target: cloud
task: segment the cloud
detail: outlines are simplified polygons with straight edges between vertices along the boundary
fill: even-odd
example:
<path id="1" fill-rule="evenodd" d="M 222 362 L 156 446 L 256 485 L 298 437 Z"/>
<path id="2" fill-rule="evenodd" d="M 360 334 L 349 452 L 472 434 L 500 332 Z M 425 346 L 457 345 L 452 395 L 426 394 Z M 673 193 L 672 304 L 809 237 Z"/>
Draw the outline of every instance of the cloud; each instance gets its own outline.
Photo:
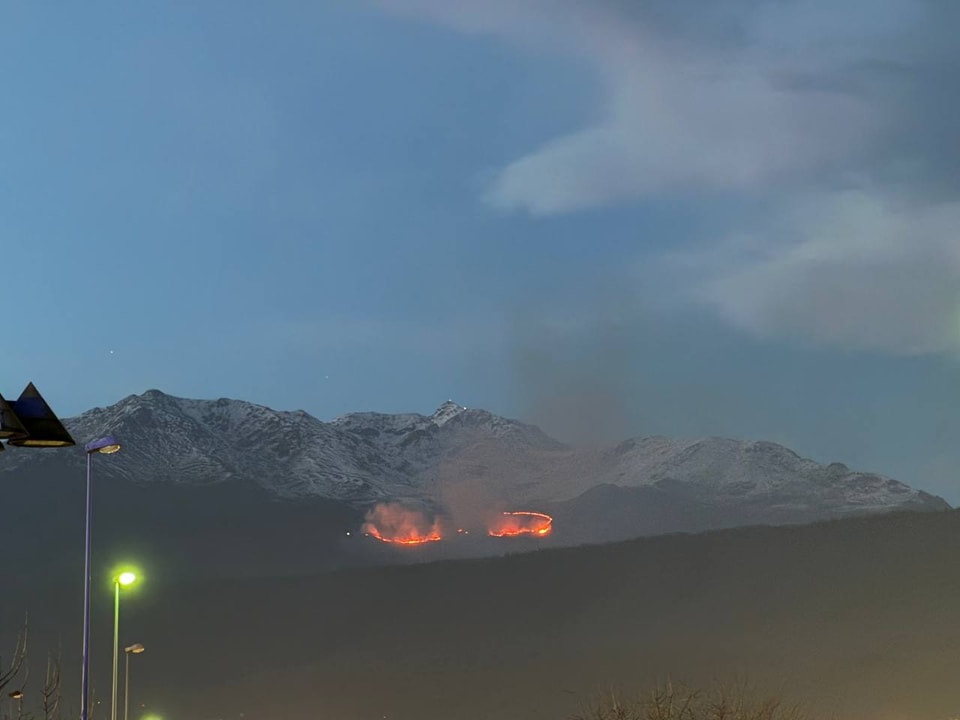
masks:
<path id="1" fill-rule="evenodd" d="M 601 125 L 552 142 L 507 166 L 486 196 L 491 203 L 504 209 L 525 209 L 536 214 L 560 213 L 634 199 L 657 193 L 683 191 L 740 191 L 763 188 L 770 183 L 796 180 L 834 165 L 838 157 L 855 154 L 874 131 L 870 108 L 846 97 L 825 91 L 782 92 L 761 75 L 737 63 L 715 66 L 694 60 L 672 64 L 653 62 L 638 68 L 615 87 L 606 120 Z"/>
<path id="2" fill-rule="evenodd" d="M 513 2 L 449 3 L 438 0 L 406 0 L 389 6 L 418 12 L 468 32 L 488 33 L 579 57 L 595 69 L 607 97 L 599 122 L 576 133 L 552 139 L 501 169 L 485 198 L 499 208 L 526 210 L 536 214 L 560 213 L 635 199 L 654 193 L 688 190 L 726 191 L 762 188 L 772 182 L 796 181 L 842 167 L 843 162 L 861 157 L 883 134 L 884 120 L 872 98 L 808 78 L 829 77 L 839 63 L 850 62 L 846 24 L 833 29 L 827 47 L 797 37 L 787 50 L 781 48 L 785 20 L 768 8 L 784 5 L 803 17 L 801 4 L 724 3 L 727 12 L 703 11 L 703 3 L 677 2 L 625 3 L 602 0 L 588 4 L 562 0 L 517 0 Z M 891 29 L 880 23 L 869 32 L 882 36 Z"/>
<path id="3" fill-rule="evenodd" d="M 782 339 L 796 339 L 862 350 L 912 355 L 956 351 L 960 343 L 960 201 L 914 207 L 856 191 L 798 204 L 781 223 L 786 240 L 744 238 L 698 257 L 707 266 L 705 281 L 693 291 L 700 300 L 714 307 L 732 324 L 758 335 Z"/>
<path id="4" fill-rule="evenodd" d="M 453 3 L 442 0 L 395 0 L 384 5 L 449 25 L 463 32 L 489 35 L 534 49 L 574 57 L 594 69 L 605 99 L 594 123 L 570 134 L 549 138 L 500 169 L 483 197 L 497 210 L 553 215 L 625 203 L 669 198 L 673 207 L 686 207 L 711 229 L 695 246 L 667 251 L 675 275 L 671 292 L 707 306 L 733 325 L 762 337 L 785 338 L 847 348 L 903 354 L 942 353 L 956 348 L 960 286 L 956 248 L 960 214 L 960 135 L 960 99 L 947 90 L 960 82 L 960 49 L 953 31 L 960 19 L 960 4 L 942 0 L 853 0 L 839 5 L 828 0 L 728 0 L 720 4 L 691 0 L 592 0 L 495 0 Z M 710 212 L 720 204 L 754 209 L 743 216 Z"/>

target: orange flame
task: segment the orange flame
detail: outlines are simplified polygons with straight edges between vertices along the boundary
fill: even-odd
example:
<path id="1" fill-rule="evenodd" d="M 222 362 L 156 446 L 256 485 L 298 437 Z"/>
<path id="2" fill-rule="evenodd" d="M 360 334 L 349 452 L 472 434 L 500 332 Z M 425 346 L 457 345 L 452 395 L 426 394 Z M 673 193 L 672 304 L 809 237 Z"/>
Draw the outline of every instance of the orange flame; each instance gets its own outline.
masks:
<path id="1" fill-rule="evenodd" d="M 438 541 L 442 539 L 441 529 L 438 521 L 430 519 L 424 512 L 407 508 L 398 503 L 382 503 L 377 505 L 366 514 L 362 532 L 383 542 L 402 545 L 419 545 L 425 543 Z"/>
<path id="2" fill-rule="evenodd" d="M 537 536 L 541 537 L 550 534 L 552 527 L 553 517 L 543 513 L 527 511 L 517 511 L 515 512 L 505 512 L 492 523 L 488 530 L 488 534 L 493 537 L 515 537 L 525 535 Z"/>

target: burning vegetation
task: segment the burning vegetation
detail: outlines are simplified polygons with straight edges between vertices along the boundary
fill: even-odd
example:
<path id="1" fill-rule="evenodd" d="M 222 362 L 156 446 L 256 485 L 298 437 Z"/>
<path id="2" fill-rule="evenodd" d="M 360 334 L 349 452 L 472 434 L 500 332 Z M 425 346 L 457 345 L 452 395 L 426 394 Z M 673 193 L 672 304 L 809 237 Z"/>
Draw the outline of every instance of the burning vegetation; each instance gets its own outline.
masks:
<path id="1" fill-rule="evenodd" d="M 541 537 L 551 534 L 553 518 L 547 514 L 529 511 L 516 511 L 514 512 L 504 512 L 493 521 L 488 528 L 488 535 L 495 537 L 507 537 L 528 536 Z"/>
<path id="2" fill-rule="evenodd" d="M 444 539 L 440 519 L 423 510 L 407 507 L 398 502 L 379 503 L 367 512 L 361 532 L 384 543 L 408 546 L 422 545 Z M 487 535 L 494 538 L 529 537 L 545 537 L 551 533 L 553 518 L 545 513 L 530 511 L 514 511 L 500 513 L 487 523 Z M 458 528 L 455 538 L 469 535 L 469 530 Z"/>
<path id="3" fill-rule="evenodd" d="M 398 503 L 382 503 L 377 505 L 366 514 L 362 532 L 383 542 L 402 545 L 417 545 L 442 540 L 442 533 L 438 520 L 430 518 L 424 511 L 407 508 Z"/>

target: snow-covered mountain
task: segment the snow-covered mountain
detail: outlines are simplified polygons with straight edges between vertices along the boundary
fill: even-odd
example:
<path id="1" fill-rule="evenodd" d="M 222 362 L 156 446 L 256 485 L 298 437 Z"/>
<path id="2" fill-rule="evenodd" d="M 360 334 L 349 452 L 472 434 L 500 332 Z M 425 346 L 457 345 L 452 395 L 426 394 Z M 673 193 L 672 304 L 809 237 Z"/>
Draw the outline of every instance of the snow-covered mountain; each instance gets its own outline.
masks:
<path id="1" fill-rule="evenodd" d="M 841 463 L 822 464 L 801 457 L 787 448 L 775 443 L 762 441 L 741 441 L 719 438 L 683 442 L 661 437 L 651 437 L 627 441 L 612 451 L 609 483 L 628 487 L 640 485 L 653 486 L 712 505 L 762 506 L 771 516 L 800 510 L 835 515 L 882 511 L 892 507 L 944 509 L 949 506 L 942 500 L 895 480 L 875 474 L 854 471 Z"/>
<path id="2" fill-rule="evenodd" d="M 322 497 L 361 506 L 383 499 L 419 501 L 457 513 L 468 507 L 510 507 L 520 504 L 569 502 L 598 486 L 653 489 L 668 497 L 714 508 L 750 508 L 752 517 L 773 522 L 903 509 L 947 509 L 945 501 L 886 477 L 853 471 L 841 464 L 820 465 L 776 444 L 715 438 L 685 441 L 656 437 L 631 439 L 612 448 L 573 448 L 548 437 L 536 427 L 447 401 L 431 415 L 353 413 L 325 423 L 302 411 L 282 412 L 239 400 L 189 400 L 151 390 L 106 408 L 93 409 L 65 423 L 80 444 L 109 433 L 121 439 L 124 451 L 99 464 L 98 471 L 139 483 L 209 484 L 235 479 L 256 483 L 278 498 Z M 0 472 L 27 470 L 43 453 L 12 448 L 3 455 Z M 50 451 L 80 466 L 84 454 L 75 448 Z"/>

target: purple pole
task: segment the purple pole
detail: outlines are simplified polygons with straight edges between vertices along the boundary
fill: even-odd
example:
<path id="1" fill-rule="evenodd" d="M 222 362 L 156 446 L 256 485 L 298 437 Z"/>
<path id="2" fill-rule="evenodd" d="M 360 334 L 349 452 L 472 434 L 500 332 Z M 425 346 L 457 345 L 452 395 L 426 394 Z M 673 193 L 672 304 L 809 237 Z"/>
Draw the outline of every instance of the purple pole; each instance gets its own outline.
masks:
<path id="1" fill-rule="evenodd" d="M 86 523 L 85 546 L 84 604 L 83 638 L 82 690 L 81 703 L 81 720 L 88 720 L 89 658 L 90 615 L 91 541 L 92 495 L 91 491 L 92 479 L 91 469 L 92 463 L 91 453 L 87 451 L 87 458 Z"/>

